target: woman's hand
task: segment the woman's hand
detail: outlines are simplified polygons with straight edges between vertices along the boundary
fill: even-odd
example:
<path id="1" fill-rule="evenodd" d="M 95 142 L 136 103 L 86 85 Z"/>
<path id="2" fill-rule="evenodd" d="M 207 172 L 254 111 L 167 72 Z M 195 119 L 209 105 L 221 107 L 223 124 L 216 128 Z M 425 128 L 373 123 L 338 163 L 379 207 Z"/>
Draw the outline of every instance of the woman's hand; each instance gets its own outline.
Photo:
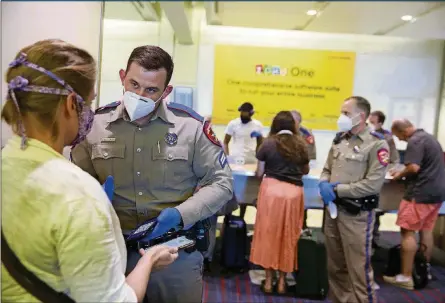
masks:
<path id="1" fill-rule="evenodd" d="M 162 245 L 156 245 L 151 247 L 146 250 L 142 249 L 139 251 L 142 257 L 140 261 L 145 260 L 142 262 L 147 262 L 151 263 L 153 269 L 159 269 L 165 267 L 170 264 L 174 262 L 178 257 L 178 249 Z"/>

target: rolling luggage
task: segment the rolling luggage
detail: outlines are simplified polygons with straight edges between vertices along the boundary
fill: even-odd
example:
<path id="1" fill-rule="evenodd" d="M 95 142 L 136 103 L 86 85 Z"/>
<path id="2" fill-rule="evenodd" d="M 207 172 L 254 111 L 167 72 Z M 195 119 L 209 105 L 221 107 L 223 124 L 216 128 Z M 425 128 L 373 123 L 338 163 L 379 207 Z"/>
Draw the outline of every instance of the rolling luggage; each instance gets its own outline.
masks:
<path id="1" fill-rule="evenodd" d="M 313 232 L 310 230 L 306 230 L 302 234 L 298 242 L 298 253 L 297 257 L 299 270 L 293 274 L 296 282 L 295 289 L 295 293 L 296 297 L 318 300 L 322 300 L 327 297 L 329 286 L 328 281 L 326 251 L 321 232 Z"/>
<path id="2" fill-rule="evenodd" d="M 240 217 L 229 215 L 225 216 L 221 235 L 222 239 L 221 260 L 221 266 L 227 270 L 243 272 L 246 269 L 248 264 L 247 259 L 247 227 L 245 221 Z"/>

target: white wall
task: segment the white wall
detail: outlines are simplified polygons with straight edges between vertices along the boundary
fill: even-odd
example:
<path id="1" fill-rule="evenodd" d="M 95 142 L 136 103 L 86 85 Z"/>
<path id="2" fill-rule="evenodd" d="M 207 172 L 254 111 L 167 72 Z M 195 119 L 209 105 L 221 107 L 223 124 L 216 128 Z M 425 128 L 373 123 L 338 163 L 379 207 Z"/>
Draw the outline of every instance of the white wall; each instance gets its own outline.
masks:
<path id="1" fill-rule="evenodd" d="M 1 2 L 2 13 L 2 51 L 1 55 L 2 59 L 2 106 L 3 104 L 7 86 L 4 76 L 10 62 L 12 61 L 19 50 L 24 47 L 40 40 L 54 38 L 62 39 L 87 50 L 97 59 L 99 58 L 99 48 L 102 12 L 102 2 Z M 11 132 L 8 126 L 2 123 L 2 146 L 10 138 Z"/>
<path id="2" fill-rule="evenodd" d="M 309 49 L 318 49 L 342 51 L 353 51 L 357 52 L 354 87 L 354 94 L 364 96 L 371 102 L 373 111 L 378 109 L 387 113 L 388 119 L 384 126 L 389 127 L 392 119 L 402 117 L 413 119 L 416 124 L 429 132 L 433 132 L 435 121 L 435 114 L 439 92 L 440 72 L 443 49 L 443 41 L 422 41 L 390 37 L 350 35 L 340 35 L 304 32 L 213 26 L 204 25 L 201 32 L 198 65 L 197 94 L 198 102 L 196 108 L 201 115 L 208 115 L 212 114 L 214 59 L 214 45 L 219 44 L 245 45 Z M 331 131 L 315 130 L 314 134 L 316 141 L 318 166 L 323 165 L 335 133 Z M 215 132 L 219 138 L 223 138 L 224 126 L 215 126 Z M 413 109 L 415 114 L 413 118 L 408 112 Z M 402 108 L 403 104 L 410 104 L 411 107 Z M 398 143 L 399 147 L 403 149 L 403 145 Z M 239 100 L 240 104 L 246 100 Z M 400 109 L 397 113 L 395 107 Z"/>
<path id="3" fill-rule="evenodd" d="M 159 33 L 160 30 L 158 22 L 135 21 L 126 20 L 104 19 L 102 39 L 103 39 L 100 84 L 99 106 L 101 106 L 115 101 L 122 96 L 122 87 L 119 75 L 119 69 L 126 69 L 127 60 L 134 48 L 143 45 L 159 45 L 160 40 Z"/>

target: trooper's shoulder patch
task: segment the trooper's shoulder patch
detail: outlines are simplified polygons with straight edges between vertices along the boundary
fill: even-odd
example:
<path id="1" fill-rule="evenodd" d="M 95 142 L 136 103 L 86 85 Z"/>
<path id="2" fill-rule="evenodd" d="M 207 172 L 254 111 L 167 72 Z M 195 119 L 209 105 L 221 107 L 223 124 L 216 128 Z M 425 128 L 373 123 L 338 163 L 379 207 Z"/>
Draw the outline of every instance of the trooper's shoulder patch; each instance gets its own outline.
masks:
<path id="1" fill-rule="evenodd" d="M 211 123 L 209 121 L 205 121 L 203 125 L 203 131 L 206 137 L 214 144 L 220 147 L 222 147 L 222 146 L 216 135 L 211 127 Z"/>
<path id="2" fill-rule="evenodd" d="M 102 112 L 106 110 L 106 109 L 110 109 L 118 107 L 121 103 L 121 101 L 116 101 L 111 103 L 98 108 L 95 110 L 95 114 L 101 113 Z"/>
<path id="3" fill-rule="evenodd" d="M 167 106 L 167 108 L 173 111 L 178 111 L 186 114 L 191 117 L 200 122 L 202 122 L 204 121 L 204 117 L 203 117 L 189 107 L 182 104 L 177 103 L 173 102 L 170 102 Z"/>
<path id="4" fill-rule="evenodd" d="M 388 149 L 384 148 L 382 148 L 377 151 L 377 158 L 380 163 L 381 164 L 386 167 L 389 163 L 390 162 L 390 158 Z"/>
<path id="5" fill-rule="evenodd" d="M 300 132 L 303 136 L 305 140 L 309 145 L 313 145 L 314 143 L 314 137 L 311 132 L 307 129 L 303 127 L 300 126 L 299 130 Z"/>

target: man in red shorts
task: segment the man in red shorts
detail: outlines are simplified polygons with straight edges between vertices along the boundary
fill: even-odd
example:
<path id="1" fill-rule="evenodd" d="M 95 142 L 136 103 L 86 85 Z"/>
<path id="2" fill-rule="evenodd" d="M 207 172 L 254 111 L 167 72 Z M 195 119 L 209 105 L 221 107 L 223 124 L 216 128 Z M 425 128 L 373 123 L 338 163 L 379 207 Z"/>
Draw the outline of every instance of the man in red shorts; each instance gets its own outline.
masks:
<path id="1" fill-rule="evenodd" d="M 433 246 L 433 237 L 432 232 L 442 203 L 445 199 L 445 166 L 442 147 L 434 137 L 422 129 L 416 129 L 409 120 L 395 120 L 392 126 L 392 133 L 400 139 L 408 142 L 404 161 L 406 168 L 401 172 L 393 172 L 394 180 L 405 178 L 408 182 L 403 199 L 400 204 L 396 224 L 401 227 L 401 234 L 402 238 L 401 245 L 401 273 L 394 277 L 383 276 L 385 281 L 399 287 L 410 289 L 414 289 L 414 284 L 412 278 L 412 271 L 417 245 L 415 235 L 416 230 L 420 232 L 420 242 L 426 246 L 426 258 L 429 263 Z"/>

